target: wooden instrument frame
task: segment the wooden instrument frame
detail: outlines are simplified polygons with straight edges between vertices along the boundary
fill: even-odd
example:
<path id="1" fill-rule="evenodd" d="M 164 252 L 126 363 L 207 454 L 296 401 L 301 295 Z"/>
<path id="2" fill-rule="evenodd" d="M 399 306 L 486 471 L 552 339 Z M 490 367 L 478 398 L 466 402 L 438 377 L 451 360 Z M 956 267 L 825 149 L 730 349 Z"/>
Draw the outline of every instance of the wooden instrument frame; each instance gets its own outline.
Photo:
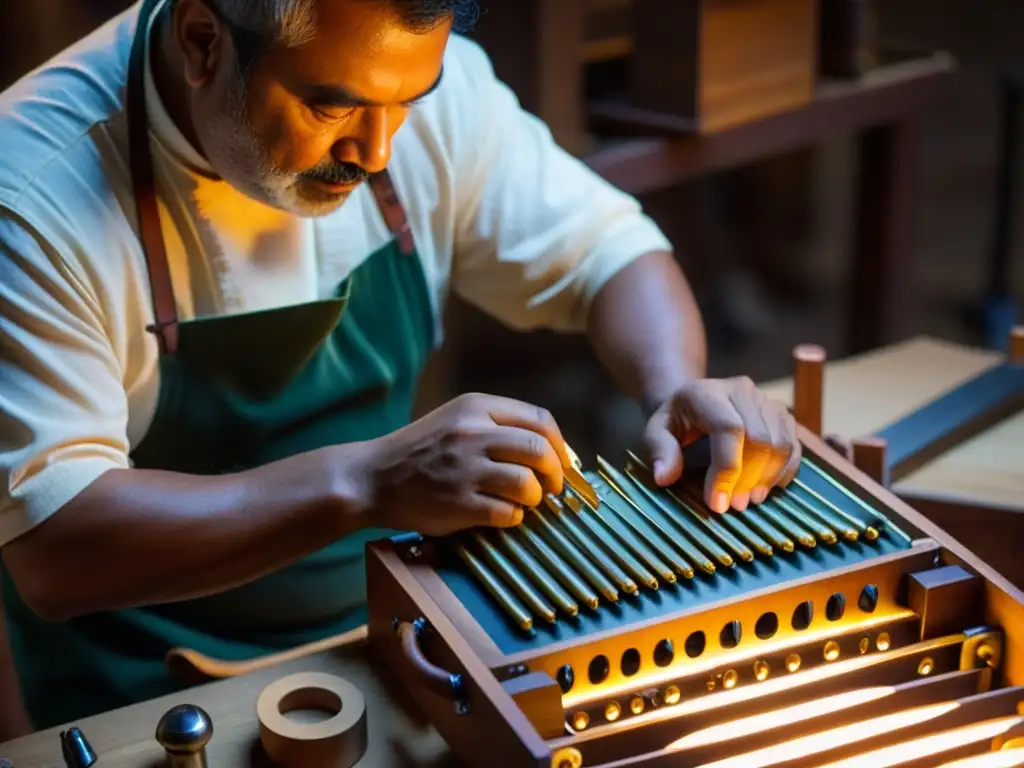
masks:
<path id="1" fill-rule="evenodd" d="M 367 556 L 370 649 L 377 661 L 394 673 L 456 753 L 467 759 L 482 759 L 495 767 L 553 766 L 557 768 L 574 765 L 571 759 L 552 753 L 552 742 L 566 742 L 543 737 L 494 672 L 499 666 L 519 662 L 515 655 L 505 657 L 430 565 L 409 565 L 397 554 L 394 543 L 386 541 L 369 544 Z M 840 578 L 889 559 L 925 558 L 931 564 L 957 565 L 984 581 L 984 624 L 1002 627 L 1011 638 L 1024 631 L 1024 594 L 919 512 L 846 460 L 806 427 L 797 426 L 804 453 L 865 501 L 881 510 L 914 538 L 914 545 L 906 551 L 829 571 L 827 578 Z M 1001 667 L 1005 685 L 1024 685 L 1024 648 L 1008 642 Z M 431 628 L 425 650 L 409 655 L 410 643 L 402 641 L 418 618 Z M 756 604 L 759 595 L 752 594 L 687 609 L 680 614 L 711 611 L 746 600 Z M 771 586 L 763 592 L 780 592 L 824 578 L 821 573 Z M 638 754 L 644 754 L 642 727 L 635 732 Z M 640 622 L 607 634 L 638 630 L 649 622 Z M 675 620 L 679 615 L 650 619 L 651 625 Z"/>

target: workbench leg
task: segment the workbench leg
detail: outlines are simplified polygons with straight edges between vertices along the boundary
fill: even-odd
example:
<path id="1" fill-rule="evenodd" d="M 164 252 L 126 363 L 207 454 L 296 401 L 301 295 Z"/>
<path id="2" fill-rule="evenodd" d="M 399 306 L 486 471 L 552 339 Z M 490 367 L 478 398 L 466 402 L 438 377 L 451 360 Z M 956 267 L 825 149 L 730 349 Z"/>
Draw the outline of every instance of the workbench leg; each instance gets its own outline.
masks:
<path id="1" fill-rule="evenodd" d="M 848 313 L 848 352 L 855 354 L 898 340 L 905 331 L 905 319 L 913 313 L 914 230 L 916 221 L 917 126 L 911 119 L 865 130 L 858 138 L 858 167 L 854 237 Z"/>

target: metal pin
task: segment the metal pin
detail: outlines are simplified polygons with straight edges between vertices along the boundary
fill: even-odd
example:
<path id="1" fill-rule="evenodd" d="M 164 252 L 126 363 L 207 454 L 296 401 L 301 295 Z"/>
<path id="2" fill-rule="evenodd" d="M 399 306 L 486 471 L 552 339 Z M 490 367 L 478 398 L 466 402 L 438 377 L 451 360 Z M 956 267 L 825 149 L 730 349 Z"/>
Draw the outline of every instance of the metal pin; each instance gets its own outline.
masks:
<path id="1" fill-rule="evenodd" d="M 672 524 L 655 511 L 642 508 L 627 492 L 627 487 L 633 487 L 634 482 L 620 473 L 599 455 L 598 460 L 601 474 L 606 483 L 619 499 L 625 502 L 632 513 L 631 521 L 636 528 L 643 526 L 646 539 L 669 560 L 676 572 L 688 579 L 693 578 L 695 571 L 690 561 L 696 562 L 698 568 L 711 575 L 716 570 L 714 564 L 687 539 L 684 531 Z M 605 504 L 612 512 L 619 512 L 613 504 Z M 620 513 L 619 517 L 626 518 L 625 513 Z"/>
<path id="2" fill-rule="evenodd" d="M 795 521 L 784 515 L 781 511 L 774 507 L 767 501 L 757 506 L 756 511 L 762 515 L 769 521 L 793 539 L 806 548 L 816 548 L 816 540 L 812 534 Z"/>
<path id="3" fill-rule="evenodd" d="M 499 576 L 513 589 L 533 613 L 542 617 L 549 623 L 553 623 L 558 619 L 555 611 L 533 587 L 521 573 L 479 531 L 473 531 L 472 537 L 483 553 L 485 559 L 497 571 Z"/>
<path id="4" fill-rule="evenodd" d="M 521 629 L 529 632 L 533 627 L 533 618 L 527 610 L 507 589 L 503 583 L 474 555 L 462 544 L 456 544 L 454 549 L 470 570 Z"/>
<path id="5" fill-rule="evenodd" d="M 530 524 L 537 526 L 541 533 L 552 547 L 574 567 L 602 596 L 615 603 L 619 598 L 618 591 L 608 579 L 594 567 L 586 557 L 582 555 L 563 533 L 537 509 L 533 507 L 530 511 Z"/>
<path id="6" fill-rule="evenodd" d="M 852 525 L 869 541 L 875 541 L 879 535 L 878 530 L 866 523 L 858 517 L 842 509 L 811 488 L 798 478 L 793 478 L 792 485 L 808 495 L 820 504 L 847 521 Z"/>
<path id="7" fill-rule="evenodd" d="M 705 506 L 699 494 L 686 486 L 680 484 L 674 488 L 666 489 L 669 496 L 699 521 L 724 545 L 731 550 L 734 555 L 745 562 L 752 562 L 754 558 L 753 551 L 729 531 L 723 521 L 730 513 L 721 515 L 712 511 Z"/>
<path id="8" fill-rule="evenodd" d="M 582 463 L 575 452 L 569 445 L 565 443 L 565 448 L 570 460 L 570 466 L 564 469 L 564 476 L 567 486 L 571 488 L 595 509 L 599 504 L 598 495 L 583 473 Z"/>
<path id="9" fill-rule="evenodd" d="M 512 559 L 516 561 L 535 583 L 555 604 L 563 613 L 571 617 L 577 616 L 579 612 L 579 607 L 573 599 L 528 551 L 506 531 L 502 529 L 496 529 L 496 534 L 503 549 Z"/>
<path id="10" fill-rule="evenodd" d="M 591 560 L 622 590 L 629 594 L 636 594 L 638 590 L 637 581 L 644 584 L 653 590 L 657 589 L 658 583 L 654 576 L 639 564 L 614 541 L 609 542 L 591 537 L 581 526 L 576 515 L 567 511 L 561 500 L 549 494 L 545 499 L 545 503 L 563 529 L 582 552 L 591 553 Z M 618 565 L 619 555 L 623 557 L 623 566 Z"/>
<path id="11" fill-rule="evenodd" d="M 599 605 L 599 598 L 576 573 L 571 567 L 564 562 L 545 540 L 528 527 L 521 525 L 514 529 L 524 541 L 532 550 L 537 557 L 580 603 L 595 611 Z"/>
<path id="12" fill-rule="evenodd" d="M 837 534 L 828 527 L 814 519 L 792 502 L 778 495 L 773 495 L 765 504 L 773 504 L 784 513 L 813 532 L 816 538 L 830 545 L 836 544 L 838 540 Z"/>
<path id="13" fill-rule="evenodd" d="M 779 495 L 791 501 L 808 513 L 812 519 L 816 519 L 826 526 L 840 533 L 848 542 L 855 542 L 859 541 L 860 533 L 857 528 L 834 514 L 826 507 L 816 504 L 812 501 L 788 489 L 779 489 Z"/>
<path id="14" fill-rule="evenodd" d="M 795 552 L 795 546 L 792 540 L 771 523 L 760 511 L 751 506 L 742 512 L 738 513 L 753 529 L 757 531 L 769 541 L 774 548 L 790 553 Z"/>
<path id="15" fill-rule="evenodd" d="M 656 495 L 645 483 L 645 476 L 649 478 L 649 472 L 643 464 L 635 461 L 630 453 L 630 460 L 626 468 L 627 475 L 646 498 L 652 503 L 669 519 L 680 528 L 709 556 L 725 567 L 733 567 L 735 562 L 726 549 L 711 538 L 694 522 L 690 516 L 666 503 Z"/>
<path id="16" fill-rule="evenodd" d="M 828 473 L 804 456 L 801 460 L 801 464 L 808 467 L 868 513 L 871 517 L 872 526 L 877 530 L 880 524 L 889 530 L 909 544 L 913 543 L 913 538 L 893 524 L 880 510 L 874 508 L 852 491 L 834 478 Z"/>
<path id="17" fill-rule="evenodd" d="M 676 573 L 646 544 L 642 533 L 630 523 L 634 522 L 618 514 L 607 504 L 602 504 L 603 514 L 598 510 L 585 510 L 571 494 L 567 494 L 564 500 L 567 507 L 577 514 L 577 518 L 587 527 L 591 534 L 598 538 L 610 548 L 618 545 L 617 537 L 646 568 L 668 583 L 673 584 L 677 581 Z M 628 551 L 622 554 L 629 555 Z"/>

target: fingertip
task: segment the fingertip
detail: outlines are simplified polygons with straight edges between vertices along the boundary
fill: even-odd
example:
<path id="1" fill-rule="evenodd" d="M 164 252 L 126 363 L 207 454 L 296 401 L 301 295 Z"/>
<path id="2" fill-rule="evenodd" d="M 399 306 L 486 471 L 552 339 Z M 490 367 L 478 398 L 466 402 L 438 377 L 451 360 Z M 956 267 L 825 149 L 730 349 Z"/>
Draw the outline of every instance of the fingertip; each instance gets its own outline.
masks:
<path id="1" fill-rule="evenodd" d="M 719 514 L 723 514 L 727 512 L 730 504 L 730 496 L 725 490 L 718 490 L 713 493 L 708 506 L 715 512 Z"/>
<path id="2" fill-rule="evenodd" d="M 751 494 L 746 492 L 742 492 L 733 494 L 731 506 L 737 511 L 744 511 L 749 504 L 751 498 Z"/>
<path id="3" fill-rule="evenodd" d="M 756 505 L 761 505 L 766 499 L 770 490 L 765 486 L 757 486 L 752 491 L 750 495 L 750 501 Z"/>

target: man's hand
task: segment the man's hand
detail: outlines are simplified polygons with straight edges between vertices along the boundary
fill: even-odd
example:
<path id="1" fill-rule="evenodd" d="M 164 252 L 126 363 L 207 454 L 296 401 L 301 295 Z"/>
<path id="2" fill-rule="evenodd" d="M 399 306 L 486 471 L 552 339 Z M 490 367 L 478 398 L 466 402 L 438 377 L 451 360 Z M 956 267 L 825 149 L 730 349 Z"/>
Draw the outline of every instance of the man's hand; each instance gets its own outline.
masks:
<path id="1" fill-rule="evenodd" d="M 711 464 L 705 477 L 704 500 L 712 510 L 722 513 L 731 508 L 744 510 L 749 502 L 761 503 L 773 487 L 787 485 L 798 471 L 802 450 L 797 436 L 795 421 L 784 405 L 767 397 L 746 377 L 720 380 L 706 379 L 692 381 L 669 398 L 650 418 L 644 435 L 656 482 L 663 487 L 678 481 L 683 470 L 682 448 L 706 434 L 710 438 Z"/>
<path id="2" fill-rule="evenodd" d="M 360 494 L 365 500 L 366 525 L 440 535 L 475 526 L 509 527 L 521 523 L 524 508 L 539 505 L 545 493 L 561 493 L 563 482 L 563 467 L 569 465 L 565 442 L 554 419 L 542 408 L 500 397 L 474 394 L 461 396 L 402 429 L 365 444 L 366 463 L 360 468 Z"/>

